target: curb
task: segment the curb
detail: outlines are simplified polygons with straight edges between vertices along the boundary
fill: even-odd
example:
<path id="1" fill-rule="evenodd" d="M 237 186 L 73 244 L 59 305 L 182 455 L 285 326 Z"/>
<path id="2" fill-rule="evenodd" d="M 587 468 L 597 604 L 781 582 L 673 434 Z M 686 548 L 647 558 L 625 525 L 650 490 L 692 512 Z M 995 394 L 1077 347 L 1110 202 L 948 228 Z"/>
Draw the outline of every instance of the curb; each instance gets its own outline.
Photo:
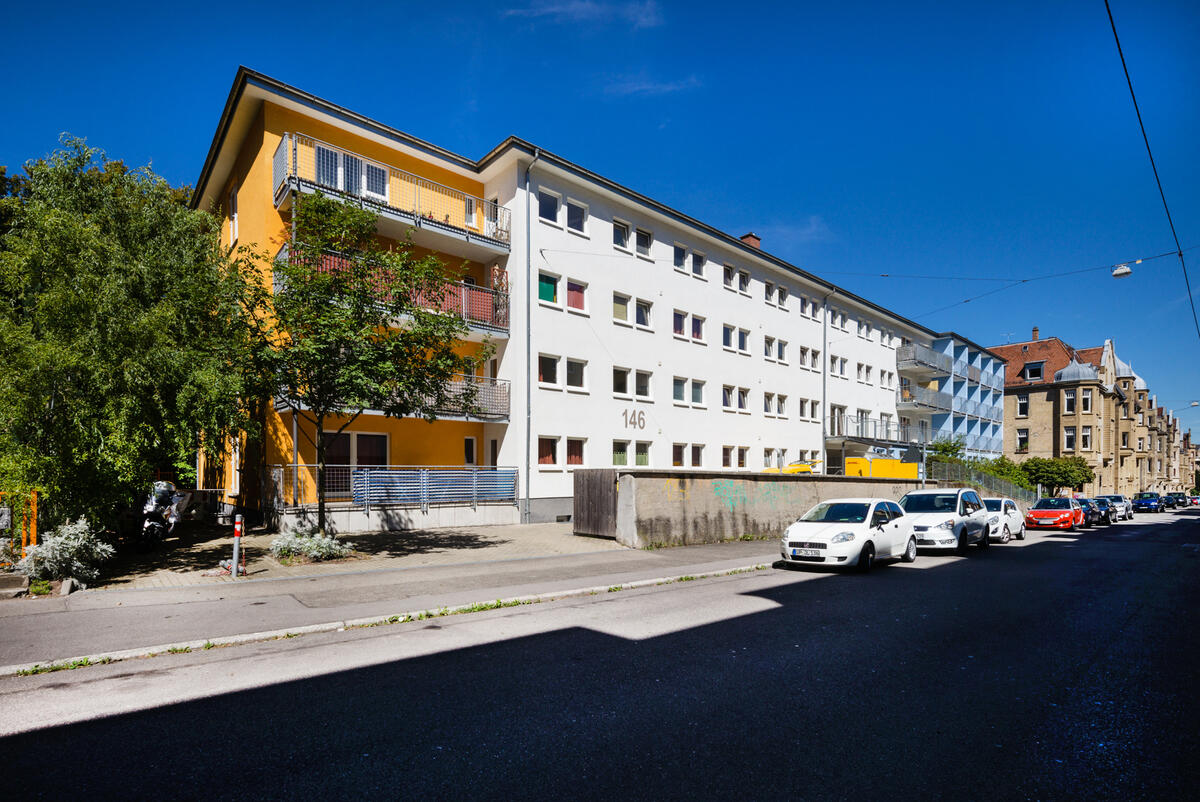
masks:
<path id="1" fill-rule="evenodd" d="M 207 648 L 234 646 L 313 634 L 379 626 L 470 612 L 479 612 L 506 607 L 518 606 L 696 580 L 756 572 L 771 567 L 770 563 L 756 563 L 733 568 L 690 574 L 682 574 L 610 585 L 589 587 L 496 599 L 443 607 L 314 624 L 243 634 L 175 642 L 153 646 L 101 652 L 88 655 L 4 666 L 0 666 L 0 677 L 17 676 L 56 666 L 61 670 L 158 656 L 165 654 L 203 651 Z"/>

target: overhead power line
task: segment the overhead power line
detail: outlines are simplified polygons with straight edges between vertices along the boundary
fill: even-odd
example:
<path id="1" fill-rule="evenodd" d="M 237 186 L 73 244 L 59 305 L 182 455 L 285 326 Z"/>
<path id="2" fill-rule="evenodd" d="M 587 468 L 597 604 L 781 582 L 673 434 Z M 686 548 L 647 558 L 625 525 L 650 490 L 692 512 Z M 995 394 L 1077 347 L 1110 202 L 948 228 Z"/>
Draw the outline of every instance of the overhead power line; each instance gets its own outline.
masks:
<path id="1" fill-rule="evenodd" d="M 1198 338 L 1200 338 L 1200 319 L 1197 318 L 1197 314 L 1184 257 L 1157 169 L 1131 80 L 1126 62 L 1117 32 L 1109 0 L 1105 0 L 1106 9 L 1126 79 L 1149 159 L 1172 235 L 1176 246 L 1176 250 L 1181 266 L 1189 301 Z"/>

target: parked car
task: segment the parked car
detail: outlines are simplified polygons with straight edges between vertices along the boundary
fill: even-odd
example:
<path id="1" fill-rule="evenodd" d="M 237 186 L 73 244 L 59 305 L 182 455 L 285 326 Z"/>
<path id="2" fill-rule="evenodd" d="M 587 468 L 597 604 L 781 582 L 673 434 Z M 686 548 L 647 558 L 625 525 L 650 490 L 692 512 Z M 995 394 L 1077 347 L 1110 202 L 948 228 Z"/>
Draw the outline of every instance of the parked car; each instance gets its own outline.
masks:
<path id="1" fill-rule="evenodd" d="M 1161 504 L 1163 510 L 1169 509 L 1173 509 L 1177 506 L 1175 499 L 1168 494 L 1160 494 Z"/>
<path id="2" fill-rule="evenodd" d="M 1084 517 L 1083 526 L 1089 527 L 1100 522 L 1101 518 L 1100 512 L 1091 499 L 1085 498 L 1078 498 L 1077 500 L 1082 508 Z"/>
<path id="3" fill-rule="evenodd" d="M 1188 499 L 1186 494 L 1182 492 L 1171 492 L 1166 495 L 1166 498 L 1170 499 L 1174 508 L 1182 508 L 1188 506 Z"/>
<path id="4" fill-rule="evenodd" d="M 1084 514 L 1081 506 L 1077 500 L 1072 498 L 1053 497 L 1040 499 L 1025 515 L 1025 523 L 1028 528 L 1050 528 L 1074 531 L 1078 526 L 1082 526 L 1084 519 Z"/>
<path id="5" fill-rule="evenodd" d="M 1135 512 L 1159 512 L 1164 509 L 1161 497 L 1158 493 L 1148 492 L 1136 493 L 1133 499 L 1133 508 Z"/>
<path id="6" fill-rule="evenodd" d="M 823 501 L 812 508 L 786 530 L 780 544 L 781 555 L 786 563 L 805 563 L 852 567 L 868 572 L 877 559 L 898 559 L 913 563 L 917 554 L 917 544 L 911 521 L 896 502 L 878 498 L 848 498 Z"/>
<path id="7" fill-rule="evenodd" d="M 1190 506 L 1200 506 L 1200 496 L 1193 495 L 1188 498 Z"/>
<path id="8" fill-rule="evenodd" d="M 1128 520 L 1133 518 L 1133 510 L 1131 502 L 1122 495 L 1118 494 L 1110 494 L 1104 496 L 1114 508 L 1117 520 Z"/>
<path id="9" fill-rule="evenodd" d="M 989 514 L 989 518 L 992 525 L 988 536 L 998 538 L 1001 543 L 1008 543 L 1014 535 L 1018 540 L 1023 540 L 1025 533 L 1024 518 L 1015 501 L 1009 498 L 984 498 L 983 502 Z"/>
<path id="10" fill-rule="evenodd" d="M 1100 521 L 1106 525 L 1111 525 L 1117 518 L 1116 511 L 1107 498 L 1103 497 L 1096 497 L 1090 501 L 1098 510 L 1100 514 Z"/>
<path id="11" fill-rule="evenodd" d="M 968 488 L 946 488 L 944 489 L 910 491 L 901 498 L 899 505 L 911 519 L 918 545 L 922 547 L 948 550 L 953 549 L 962 554 L 966 553 L 967 546 L 974 543 L 985 549 L 989 544 L 989 530 L 988 513 L 976 491 Z"/>

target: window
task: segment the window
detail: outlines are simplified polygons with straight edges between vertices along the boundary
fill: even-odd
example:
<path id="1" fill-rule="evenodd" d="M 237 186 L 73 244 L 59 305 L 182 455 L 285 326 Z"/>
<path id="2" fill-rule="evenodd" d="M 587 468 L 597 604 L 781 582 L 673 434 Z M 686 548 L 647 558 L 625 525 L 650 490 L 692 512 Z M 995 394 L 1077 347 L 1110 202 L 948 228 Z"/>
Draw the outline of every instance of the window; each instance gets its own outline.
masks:
<path id="1" fill-rule="evenodd" d="M 629 246 L 630 225 L 624 222 L 616 220 L 613 221 L 613 246 L 627 250 Z"/>
<path id="2" fill-rule="evenodd" d="M 1144 450 L 1144 438 L 1138 438 L 1138 443 L 1137 448 L 1139 452 Z"/>
<path id="3" fill-rule="evenodd" d="M 1129 448 L 1129 432 L 1121 432 L 1121 448 Z"/>
<path id="4" fill-rule="evenodd" d="M 864 379 L 864 367 L 863 363 L 856 363 L 856 367 L 857 379 L 861 383 Z"/>
<path id="5" fill-rule="evenodd" d="M 798 415 L 801 418 L 807 418 L 807 409 L 808 403 L 807 399 L 799 399 L 797 403 Z"/>
<path id="6" fill-rule="evenodd" d="M 1043 377 L 1043 370 L 1044 362 L 1034 362 L 1032 363 L 1027 363 L 1024 368 L 1024 379 L 1031 381 L 1040 381 Z"/>
<path id="7" fill-rule="evenodd" d="M 629 319 L 629 309 L 628 309 L 630 298 L 614 292 L 613 299 L 613 320 L 628 323 Z"/>
<path id="8" fill-rule="evenodd" d="M 467 436 L 464 440 L 464 465 L 476 465 L 476 438 Z"/>
<path id="9" fill-rule="evenodd" d="M 566 383 L 568 388 L 581 389 L 585 388 L 585 372 L 586 362 L 568 358 L 566 361 Z"/>
<path id="10" fill-rule="evenodd" d="M 560 199 L 557 195 L 545 190 L 539 190 L 538 195 L 538 214 L 540 219 L 557 225 Z"/>
<path id="11" fill-rule="evenodd" d="M 584 204 L 574 201 L 568 200 L 567 205 L 567 228 L 578 233 L 584 233 L 587 216 L 587 208 Z"/>
<path id="12" fill-rule="evenodd" d="M 766 303 L 773 305 L 775 296 L 775 286 L 773 282 L 766 281 L 764 284 L 764 299 Z"/>
<path id="13" fill-rule="evenodd" d="M 691 447 L 691 467 L 701 467 L 703 463 L 703 445 L 697 444 L 693 444 Z"/>
<path id="14" fill-rule="evenodd" d="M 767 360 L 772 360 L 774 356 L 775 339 L 772 337 L 764 337 L 764 355 Z"/>
<path id="15" fill-rule="evenodd" d="M 684 272 L 687 268 L 687 261 L 688 253 L 686 247 L 675 243 L 673 250 L 673 265 L 675 269 Z"/>
<path id="16" fill-rule="evenodd" d="M 867 365 L 864 370 L 865 376 L 865 383 L 870 384 L 872 383 L 872 366 Z"/>
<path id="17" fill-rule="evenodd" d="M 466 226 L 470 228 L 477 228 L 476 213 L 476 198 L 466 197 L 464 200 L 464 221 Z M 368 164 L 366 168 L 367 186 L 367 194 L 382 194 L 382 192 L 372 193 L 372 170 L 380 170 Z M 381 188 L 386 188 L 386 184 L 382 180 L 378 182 Z M 381 174 L 380 178 L 384 178 Z"/>
<path id="18" fill-rule="evenodd" d="M 722 446 L 722 467 L 727 468 L 732 467 L 733 447 L 729 446 Z"/>
<path id="19" fill-rule="evenodd" d="M 722 389 L 722 405 L 724 409 L 731 410 L 733 406 L 733 401 L 734 387 L 725 384 Z"/>
<path id="20" fill-rule="evenodd" d="M 586 308 L 585 302 L 586 298 L 586 284 L 578 281 L 567 279 L 567 308 L 583 312 Z"/>
<path id="21" fill-rule="evenodd" d="M 776 358 L 778 362 L 786 364 L 787 362 L 787 342 L 779 339 L 776 344 Z"/>
<path id="22" fill-rule="evenodd" d="M 681 444 L 677 443 L 672 445 L 672 465 L 675 467 L 683 467 L 685 458 L 686 448 L 686 444 Z"/>
<path id="23" fill-rule="evenodd" d="M 788 291 L 784 286 L 779 286 L 777 292 L 777 296 L 776 300 L 777 306 L 781 309 L 785 310 L 788 296 Z"/>
<path id="24" fill-rule="evenodd" d="M 1029 445 L 1029 429 L 1017 429 L 1017 438 L 1016 449 L 1018 453 L 1024 453 L 1028 451 Z"/>
<path id="25" fill-rule="evenodd" d="M 673 400 L 681 403 L 686 401 L 687 379 L 679 377 L 674 377 L 673 382 Z"/>
<path id="26" fill-rule="evenodd" d="M 629 379 L 630 369 L 613 367 L 613 391 L 614 395 L 629 396 Z"/>
<path id="27" fill-rule="evenodd" d="M 819 303 L 814 299 L 811 302 L 810 312 L 811 310 L 811 316 L 813 320 L 819 320 L 821 315 L 821 308 Z"/>
<path id="28" fill-rule="evenodd" d="M 802 368 L 809 368 L 809 347 L 801 346 L 799 350 L 799 363 Z"/>
<path id="29" fill-rule="evenodd" d="M 1064 412 L 1067 414 L 1071 414 L 1075 413 L 1076 391 L 1072 389 L 1073 390 L 1064 390 Z"/>
<path id="30" fill-rule="evenodd" d="M 703 254 L 693 252 L 691 259 L 691 271 L 694 277 L 704 278 L 706 258 Z"/>
<path id="31" fill-rule="evenodd" d="M 763 467 L 768 468 L 772 467 L 774 460 L 774 449 L 770 448 L 765 448 L 763 454 Z"/>
<path id="32" fill-rule="evenodd" d="M 558 368 L 559 358 L 555 356 L 545 355 L 539 355 L 538 360 L 538 378 L 539 384 L 546 385 L 558 385 Z"/>
<path id="33" fill-rule="evenodd" d="M 749 339 L 750 331 L 739 329 L 738 334 L 738 350 L 743 353 L 748 354 L 749 352 Z"/>
<path id="34" fill-rule="evenodd" d="M 1076 427 L 1072 426 L 1064 427 L 1064 450 L 1075 450 L 1076 431 Z"/>
<path id="35" fill-rule="evenodd" d="M 764 415 L 773 416 L 774 412 L 774 393 L 764 392 L 763 395 L 763 409 Z"/>
<path id="36" fill-rule="evenodd" d="M 1090 413 L 1092 409 L 1092 389 L 1083 389 L 1081 397 L 1081 411 L 1084 413 Z"/>
<path id="37" fill-rule="evenodd" d="M 733 347 L 734 327 L 727 324 L 723 326 L 722 335 L 722 343 L 725 348 L 732 349 Z"/>
<path id="38" fill-rule="evenodd" d="M 781 418 L 787 417 L 787 396 L 782 394 L 776 396 L 776 415 Z"/>
<path id="39" fill-rule="evenodd" d="M 750 274 L 746 271 L 740 271 L 738 274 L 738 286 L 739 292 L 749 295 Z"/>
<path id="40" fill-rule="evenodd" d="M 558 463 L 558 437 L 538 437 L 538 464 L 544 466 L 556 466 Z"/>
<path id="41" fill-rule="evenodd" d="M 746 388 L 738 388 L 737 398 L 738 402 L 738 411 L 748 411 L 749 407 L 749 401 L 750 391 Z"/>
<path id="42" fill-rule="evenodd" d="M 558 298 L 558 287 L 559 277 L 544 273 L 539 273 L 538 282 L 538 298 L 540 302 L 557 305 L 559 303 Z"/>
<path id="43" fill-rule="evenodd" d="M 651 381 L 652 373 L 645 371 L 636 371 L 635 376 L 635 396 L 641 399 L 650 399 L 651 395 Z"/>
<path id="44" fill-rule="evenodd" d="M 723 281 L 725 288 L 733 290 L 736 272 L 732 266 L 724 265 L 723 270 Z"/>
<path id="45" fill-rule="evenodd" d="M 650 442 L 638 441 L 635 445 L 635 462 L 637 466 L 648 466 L 650 463 Z"/>
<path id="46" fill-rule="evenodd" d="M 1029 412 L 1029 398 L 1028 394 L 1019 394 L 1017 397 L 1017 417 L 1027 417 Z"/>
<path id="47" fill-rule="evenodd" d="M 584 464 L 584 448 L 585 440 L 576 438 L 568 438 L 566 442 L 567 466 L 579 466 Z"/>
<path id="48" fill-rule="evenodd" d="M 229 236 L 229 243 L 231 247 L 238 241 L 238 188 L 235 186 L 230 192 L 228 202 L 229 207 L 228 209 L 230 225 Z"/>
<path id="49" fill-rule="evenodd" d="M 653 239 L 653 235 L 648 231 L 641 229 L 636 229 L 636 250 L 639 255 L 648 258 L 650 257 L 650 252 Z"/>
<path id="50" fill-rule="evenodd" d="M 643 328 L 651 328 L 651 310 L 652 304 L 651 302 L 639 299 L 636 303 L 635 315 L 635 321 L 637 326 Z"/>
<path id="51" fill-rule="evenodd" d="M 673 331 L 674 335 L 681 337 L 685 336 L 686 329 L 687 313 L 677 310 L 673 311 Z"/>
<path id="52" fill-rule="evenodd" d="M 705 318 L 692 315 L 691 332 L 691 336 L 693 340 L 702 341 L 704 337 L 704 328 Z"/>
<path id="53" fill-rule="evenodd" d="M 1091 436 L 1092 426 L 1082 426 L 1080 434 L 1080 446 L 1081 450 L 1091 450 Z"/>
<path id="54" fill-rule="evenodd" d="M 748 467 L 747 466 L 749 447 L 738 447 L 737 454 L 737 467 L 742 468 Z"/>
<path id="55" fill-rule="evenodd" d="M 699 406 L 703 406 L 705 402 L 704 396 L 705 382 L 700 380 L 693 379 L 691 383 L 691 401 L 693 405 Z"/>
<path id="56" fill-rule="evenodd" d="M 618 441 L 614 440 L 612 444 L 612 464 L 615 466 L 624 466 L 628 465 L 628 455 L 629 441 Z"/>

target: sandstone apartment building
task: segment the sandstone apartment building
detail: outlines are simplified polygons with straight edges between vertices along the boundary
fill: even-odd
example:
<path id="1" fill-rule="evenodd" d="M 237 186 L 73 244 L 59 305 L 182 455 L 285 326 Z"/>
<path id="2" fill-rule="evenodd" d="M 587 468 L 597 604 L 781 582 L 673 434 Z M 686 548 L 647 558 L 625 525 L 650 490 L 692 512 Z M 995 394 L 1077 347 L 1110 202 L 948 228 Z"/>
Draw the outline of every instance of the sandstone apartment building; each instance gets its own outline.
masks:
<path id="1" fill-rule="evenodd" d="M 1082 488 L 1083 494 L 1120 493 L 1127 495 L 1145 490 L 1163 492 L 1189 489 L 1192 483 L 1191 469 L 1183 462 L 1183 437 L 1173 413 L 1157 404 L 1145 380 L 1117 356 L 1111 339 L 1100 346 L 1077 349 L 1056 337 L 1042 339 L 1036 326 L 1029 341 L 990 347 L 1008 363 L 1004 396 L 1004 454 L 1018 463 L 1031 457 L 1083 457 L 1095 472 L 1095 480 Z"/>

